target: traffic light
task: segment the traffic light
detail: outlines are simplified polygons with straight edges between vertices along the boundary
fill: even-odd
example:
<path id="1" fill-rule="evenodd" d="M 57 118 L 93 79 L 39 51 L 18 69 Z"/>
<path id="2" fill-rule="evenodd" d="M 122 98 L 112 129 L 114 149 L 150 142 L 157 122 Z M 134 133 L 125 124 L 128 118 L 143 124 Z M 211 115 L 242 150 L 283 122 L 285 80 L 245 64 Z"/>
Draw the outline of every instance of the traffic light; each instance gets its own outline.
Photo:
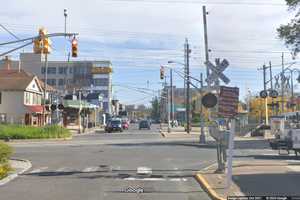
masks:
<path id="1" fill-rule="evenodd" d="M 34 40 L 34 45 L 33 50 L 35 54 L 40 54 L 42 49 L 43 43 L 42 45 L 42 40 L 39 38 Z"/>
<path id="2" fill-rule="evenodd" d="M 165 67 L 161 66 L 160 71 L 160 79 L 163 80 L 164 78 L 164 68 Z"/>
<path id="3" fill-rule="evenodd" d="M 43 51 L 41 51 L 45 54 L 50 54 L 51 50 L 51 42 L 49 38 L 47 37 L 46 36 L 43 40 Z"/>
<path id="4" fill-rule="evenodd" d="M 46 29 L 42 28 L 40 28 L 39 31 L 39 37 L 34 40 L 34 53 L 39 54 L 43 53 L 45 54 L 49 54 L 51 51 L 51 42 L 47 35 L 47 33 Z"/>
<path id="5" fill-rule="evenodd" d="M 78 47 L 78 42 L 76 38 L 74 37 L 72 40 L 72 57 L 77 57 Z"/>

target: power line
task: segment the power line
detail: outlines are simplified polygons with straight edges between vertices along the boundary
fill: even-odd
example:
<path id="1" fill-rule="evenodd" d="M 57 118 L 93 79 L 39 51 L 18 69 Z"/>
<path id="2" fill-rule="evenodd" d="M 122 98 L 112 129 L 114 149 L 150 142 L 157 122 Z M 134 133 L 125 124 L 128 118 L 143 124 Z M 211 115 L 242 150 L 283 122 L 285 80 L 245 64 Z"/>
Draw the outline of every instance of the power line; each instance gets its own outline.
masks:
<path id="1" fill-rule="evenodd" d="M 7 32 L 15 38 L 15 39 L 20 40 L 20 38 L 11 31 L 7 29 L 4 25 L 0 24 L 1 27 Z"/>

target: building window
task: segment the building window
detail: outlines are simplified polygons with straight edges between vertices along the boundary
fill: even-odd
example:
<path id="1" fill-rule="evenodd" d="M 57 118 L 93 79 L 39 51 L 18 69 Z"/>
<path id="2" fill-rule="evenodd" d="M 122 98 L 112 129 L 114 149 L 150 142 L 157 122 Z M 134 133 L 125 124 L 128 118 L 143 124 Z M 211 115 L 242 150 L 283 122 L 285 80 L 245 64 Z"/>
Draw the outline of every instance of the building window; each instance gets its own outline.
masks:
<path id="1" fill-rule="evenodd" d="M 56 74 L 56 67 L 48 67 L 47 69 L 47 73 L 50 74 Z"/>
<path id="2" fill-rule="evenodd" d="M 58 84 L 60 86 L 64 85 L 65 84 L 65 80 L 63 79 L 59 79 Z"/>
<path id="3" fill-rule="evenodd" d="M 5 113 L 0 113 L 0 123 L 6 123 L 7 122 L 6 115 Z"/>
<path id="4" fill-rule="evenodd" d="M 59 74 L 63 74 L 64 72 L 64 67 L 59 67 Z"/>
<path id="5" fill-rule="evenodd" d="M 94 79 L 94 85 L 97 86 L 108 86 L 109 84 L 109 79 L 107 78 L 98 78 Z"/>
<path id="6" fill-rule="evenodd" d="M 47 84 L 52 86 L 56 86 L 56 79 L 47 79 Z"/>
<path id="7" fill-rule="evenodd" d="M 58 68 L 59 74 L 67 74 L 68 67 L 60 67 Z"/>
<path id="8" fill-rule="evenodd" d="M 45 67 L 41 67 L 41 74 L 44 74 L 45 72 Z"/>
<path id="9" fill-rule="evenodd" d="M 30 105 L 30 93 L 29 92 L 25 92 L 25 104 Z"/>

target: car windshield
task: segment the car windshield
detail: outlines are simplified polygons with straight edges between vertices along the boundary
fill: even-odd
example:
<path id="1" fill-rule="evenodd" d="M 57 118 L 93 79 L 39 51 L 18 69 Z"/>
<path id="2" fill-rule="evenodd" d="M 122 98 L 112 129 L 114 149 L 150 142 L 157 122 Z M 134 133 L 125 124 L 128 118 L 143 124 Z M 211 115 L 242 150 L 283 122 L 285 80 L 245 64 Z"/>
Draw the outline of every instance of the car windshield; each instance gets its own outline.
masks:
<path id="1" fill-rule="evenodd" d="M 117 120 L 112 120 L 111 123 L 113 125 L 117 125 L 121 124 L 121 121 Z"/>

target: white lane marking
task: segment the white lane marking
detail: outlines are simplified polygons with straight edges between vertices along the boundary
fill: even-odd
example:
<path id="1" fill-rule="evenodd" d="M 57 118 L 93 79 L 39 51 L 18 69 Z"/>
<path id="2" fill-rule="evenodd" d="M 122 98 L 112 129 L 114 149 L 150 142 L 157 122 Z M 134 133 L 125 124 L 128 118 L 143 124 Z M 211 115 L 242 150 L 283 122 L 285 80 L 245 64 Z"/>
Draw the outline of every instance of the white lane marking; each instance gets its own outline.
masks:
<path id="1" fill-rule="evenodd" d="M 187 181 L 187 179 L 185 178 L 169 178 L 171 179 L 163 178 L 140 178 L 128 177 L 130 178 L 125 178 L 122 180 L 133 181 L 170 181 L 174 182 Z"/>
<path id="2" fill-rule="evenodd" d="M 29 172 L 30 174 L 33 173 L 40 173 L 45 170 L 49 168 L 47 167 L 41 167 L 36 169 L 35 169 Z"/>
<path id="3" fill-rule="evenodd" d="M 295 172 L 300 172 L 300 166 L 287 166 L 287 168 L 288 168 Z"/>
<path id="4" fill-rule="evenodd" d="M 99 167 L 95 166 L 91 166 L 93 167 L 86 167 L 86 168 L 81 171 L 83 172 L 95 172 L 99 170 Z"/>
<path id="5" fill-rule="evenodd" d="M 289 163 L 300 163 L 300 160 L 285 160 Z"/>
<path id="6" fill-rule="evenodd" d="M 146 167 L 138 167 L 137 170 L 137 174 L 149 174 L 147 175 L 152 174 L 152 168 Z"/>
<path id="7" fill-rule="evenodd" d="M 265 156 L 278 156 L 280 154 L 276 153 L 265 153 L 261 155 Z"/>
<path id="8" fill-rule="evenodd" d="M 62 168 L 58 168 L 58 169 L 54 171 L 57 172 L 65 172 L 72 171 L 70 168 L 66 167 L 60 167 Z"/>
<path id="9" fill-rule="evenodd" d="M 168 180 L 171 181 L 176 181 L 174 182 L 179 181 L 184 181 L 184 182 L 188 180 L 185 178 L 172 178 Z"/>

